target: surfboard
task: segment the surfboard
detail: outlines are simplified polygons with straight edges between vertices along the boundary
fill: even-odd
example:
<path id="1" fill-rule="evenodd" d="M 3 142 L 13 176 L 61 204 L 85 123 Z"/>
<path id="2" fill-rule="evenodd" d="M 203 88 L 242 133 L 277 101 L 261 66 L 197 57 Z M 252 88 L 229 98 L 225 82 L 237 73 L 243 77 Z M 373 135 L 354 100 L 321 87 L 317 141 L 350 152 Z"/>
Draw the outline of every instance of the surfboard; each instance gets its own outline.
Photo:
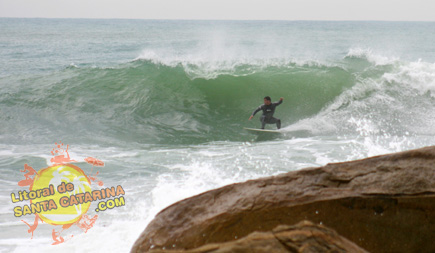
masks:
<path id="1" fill-rule="evenodd" d="M 262 129 L 248 128 L 244 128 L 245 130 L 256 133 L 281 133 L 281 131 L 279 130 L 272 130 Z"/>

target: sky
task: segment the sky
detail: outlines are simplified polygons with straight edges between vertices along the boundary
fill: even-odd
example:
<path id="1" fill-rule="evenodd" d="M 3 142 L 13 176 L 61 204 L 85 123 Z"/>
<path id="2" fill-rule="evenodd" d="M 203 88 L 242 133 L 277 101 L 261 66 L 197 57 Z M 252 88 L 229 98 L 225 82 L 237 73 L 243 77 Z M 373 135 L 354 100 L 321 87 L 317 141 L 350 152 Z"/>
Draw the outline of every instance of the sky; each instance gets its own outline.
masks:
<path id="1" fill-rule="evenodd" d="M 0 17 L 31 17 L 54 18 L 114 18 L 137 19 L 195 19 L 240 20 L 371 20 L 394 21 L 435 21 L 435 0 L 430 0 L 0 0 Z"/>

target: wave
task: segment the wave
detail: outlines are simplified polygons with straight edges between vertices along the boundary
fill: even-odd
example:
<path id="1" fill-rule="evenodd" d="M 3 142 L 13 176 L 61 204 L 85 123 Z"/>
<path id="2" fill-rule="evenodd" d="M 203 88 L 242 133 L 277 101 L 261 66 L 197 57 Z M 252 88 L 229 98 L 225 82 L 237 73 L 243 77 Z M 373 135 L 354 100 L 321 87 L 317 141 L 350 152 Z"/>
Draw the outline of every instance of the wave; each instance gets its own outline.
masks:
<path id="1" fill-rule="evenodd" d="M 321 134 L 327 132 L 334 132 L 340 136 L 355 135 L 362 137 L 385 136 L 426 136 L 435 134 L 433 128 L 435 113 L 433 109 L 435 105 L 435 64 L 420 61 L 405 63 L 395 60 L 385 67 L 378 65 L 369 67 L 355 76 L 356 83 L 351 88 L 346 90 L 331 103 L 323 108 L 320 112 L 313 117 L 301 120 L 289 127 L 289 131 L 305 130 L 313 134 Z M 366 59 L 365 55 L 358 59 Z"/>
<path id="2" fill-rule="evenodd" d="M 248 134 L 240 130 L 245 126 L 258 127 L 258 118 L 249 123 L 248 117 L 257 106 L 261 104 L 263 96 L 268 95 L 274 100 L 284 97 L 284 103 L 277 109 L 276 116 L 281 118 L 288 131 L 306 130 L 312 134 L 326 134 L 332 131 L 345 133 L 358 131 L 361 127 L 357 122 L 375 122 L 376 127 L 382 128 L 384 121 L 390 125 L 390 133 L 397 131 L 414 131 L 433 122 L 420 114 L 432 115 L 435 74 L 434 64 L 419 62 L 407 63 L 394 60 L 380 62 L 373 60 L 368 51 L 351 52 L 340 62 L 325 64 L 313 61 L 302 62 L 272 59 L 252 62 L 171 60 L 167 61 L 143 56 L 131 62 L 108 68 L 83 67 L 72 65 L 63 70 L 49 75 L 23 79 L 16 85 L 3 89 L 0 98 L 1 111 L 0 118 L 4 123 L 0 126 L 3 140 L 12 142 L 33 141 L 47 142 L 44 138 L 58 139 L 63 136 L 77 142 L 111 142 L 170 143 L 197 143 L 222 140 L 245 141 Z M 401 127 L 393 127 L 399 120 Z"/>

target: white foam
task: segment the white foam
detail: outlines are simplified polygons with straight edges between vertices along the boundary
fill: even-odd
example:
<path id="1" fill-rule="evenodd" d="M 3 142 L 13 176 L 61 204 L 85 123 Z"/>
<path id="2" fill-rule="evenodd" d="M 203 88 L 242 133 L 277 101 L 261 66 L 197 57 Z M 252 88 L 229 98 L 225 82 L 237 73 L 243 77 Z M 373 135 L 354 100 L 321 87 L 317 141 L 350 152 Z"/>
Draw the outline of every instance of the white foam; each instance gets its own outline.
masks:
<path id="1" fill-rule="evenodd" d="M 181 66 L 188 75 L 192 78 L 198 78 L 213 79 L 221 75 L 227 75 L 242 76 L 252 74 L 270 67 L 294 68 L 297 67 L 309 67 L 336 66 L 335 64 L 313 59 L 307 60 L 279 55 L 260 55 L 250 52 L 237 52 L 229 53 L 225 51 L 227 53 L 221 55 L 207 49 L 181 54 L 165 50 L 158 51 L 155 49 L 145 49 L 134 61 L 144 60 L 152 62 L 154 64 L 172 67 Z"/>
<path id="2" fill-rule="evenodd" d="M 376 66 L 392 64 L 396 63 L 400 59 L 397 57 L 387 57 L 380 54 L 374 53 L 372 49 L 368 48 L 360 48 L 356 47 L 358 48 L 350 48 L 345 58 L 360 58 L 365 59 L 370 62 L 374 64 Z"/>
<path id="3" fill-rule="evenodd" d="M 382 76 L 385 78 L 386 82 L 391 83 L 399 84 L 405 89 L 411 88 L 416 92 L 421 95 L 428 93 L 433 97 L 435 97 L 435 63 L 429 63 L 418 60 L 418 61 L 407 64 L 402 65 L 397 72 L 387 73 Z"/>

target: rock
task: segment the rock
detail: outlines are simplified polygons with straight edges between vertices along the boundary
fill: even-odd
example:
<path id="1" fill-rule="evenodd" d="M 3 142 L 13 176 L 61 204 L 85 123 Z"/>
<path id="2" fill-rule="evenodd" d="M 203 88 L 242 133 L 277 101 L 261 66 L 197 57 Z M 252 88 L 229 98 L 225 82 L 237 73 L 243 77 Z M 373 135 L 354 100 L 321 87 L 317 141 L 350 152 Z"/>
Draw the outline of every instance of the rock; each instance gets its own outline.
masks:
<path id="1" fill-rule="evenodd" d="M 435 146 L 380 156 L 349 162 L 329 164 L 322 167 L 306 169 L 230 185 L 203 193 L 176 203 L 161 211 L 147 227 L 134 244 L 131 252 L 146 252 L 152 247 L 156 249 L 194 249 L 207 244 L 233 241 L 235 237 L 244 237 L 256 231 L 269 231 L 281 224 L 294 224 L 302 220 L 311 220 L 317 224 L 321 223 L 333 229 L 362 248 L 372 252 L 435 252 L 435 192 Z"/>
<path id="2" fill-rule="evenodd" d="M 243 238 L 236 240 L 218 244 L 208 244 L 204 246 L 190 250 L 179 250 L 170 252 L 189 253 L 205 253 L 256 252 L 273 253 L 304 252 L 308 253 L 315 252 L 334 252 L 338 253 L 342 252 L 363 253 L 367 252 L 348 240 L 342 237 L 332 230 L 323 226 L 314 224 L 308 221 L 303 221 L 294 226 L 280 225 L 271 231 L 265 232 L 254 232 Z M 159 249 L 149 251 L 153 253 L 168 252 L 165 250 Z"/>

